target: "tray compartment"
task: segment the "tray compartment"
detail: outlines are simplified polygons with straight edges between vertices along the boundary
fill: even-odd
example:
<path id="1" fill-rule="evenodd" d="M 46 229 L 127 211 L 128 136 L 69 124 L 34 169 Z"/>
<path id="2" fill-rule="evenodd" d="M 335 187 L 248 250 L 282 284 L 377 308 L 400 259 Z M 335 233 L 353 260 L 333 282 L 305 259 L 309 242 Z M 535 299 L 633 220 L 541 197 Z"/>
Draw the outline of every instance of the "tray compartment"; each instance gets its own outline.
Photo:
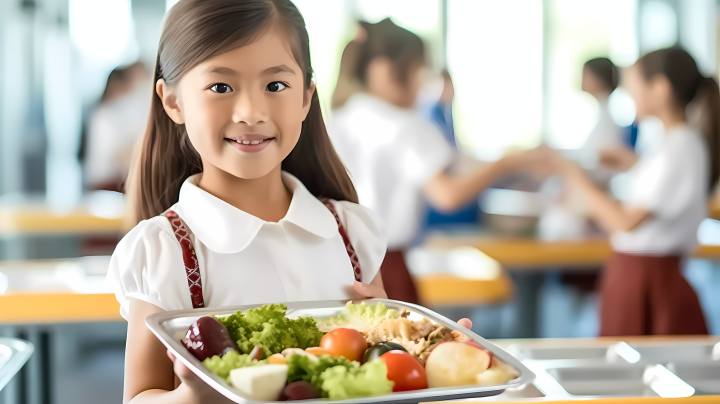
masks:
<path id="1" fill-rule="evenodd" d="M 695 395 L 713 395 L 720 394 L 720 362 L 684 362 L 670 363 L 667 367 L 696 390 Z"/>
<path id="2" fill-rule="evenodd" d="M 641 356 L 641 360 L 646 363 L 666 363 L 678 361 L 712 360 L 713 356 L 713 349 L 718 344 L 706 343 L 686 343 L 682 344 L 669 344 L 646 346 L 634 346 L 635 350 L 639 352 Z M 720 348 L 715 348 L 716 351 L 720 352 Z"/>
<path id="3" fill-rule="evenodd" d="M 570 366 L 566 367 L 548 368 L 547 372 L 571 395 L 576 396 L 658 396 L 644 382 L 643 378 L 645 370 L 644 366 Z"/>

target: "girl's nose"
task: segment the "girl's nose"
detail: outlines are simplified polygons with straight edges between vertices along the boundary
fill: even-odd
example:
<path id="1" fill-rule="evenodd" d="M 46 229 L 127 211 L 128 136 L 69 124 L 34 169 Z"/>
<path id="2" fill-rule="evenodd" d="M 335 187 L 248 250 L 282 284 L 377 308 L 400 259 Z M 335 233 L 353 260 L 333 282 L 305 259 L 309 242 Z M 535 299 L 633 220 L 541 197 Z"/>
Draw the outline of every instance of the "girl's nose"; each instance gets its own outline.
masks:
<path id="1" fill-rule="evenodd" d="M 268 118 L 268 114 L 267 103 L 266 103 L 262 93 L 258 91 L 248 90 L 241 92 L 235 105 L 232 118 L 234 123 L 244 123 L 250 126 L 267 122 Z"/>

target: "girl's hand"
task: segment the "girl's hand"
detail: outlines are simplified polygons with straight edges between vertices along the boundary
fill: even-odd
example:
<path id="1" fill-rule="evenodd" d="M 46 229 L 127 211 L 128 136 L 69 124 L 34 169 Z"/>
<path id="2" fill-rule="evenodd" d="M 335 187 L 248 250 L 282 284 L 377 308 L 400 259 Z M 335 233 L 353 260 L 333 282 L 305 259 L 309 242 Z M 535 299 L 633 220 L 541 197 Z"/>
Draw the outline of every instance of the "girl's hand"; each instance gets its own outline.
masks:
<path id="1" fill-rule="evenodd" d="M 387 294 L 382 286 L 375 285 L 362 283 L 356 280 L 353 286 L 355 291 L 359 294 L 364 297 L 371 298 L 381 298 L 386 299 L 388 298 Z"/>
<path id="2" fill-rule="evenodd" d="M 629 169 L 636 164 L 638 159 L 634 152 L 623 146 L 616 146 L 604 149 L 599 152 L 599 162 L 602 166 L 612 169 L 624 171 Z"/>
<path id="3" fill-rule="evenodd" d="M 169 350 L 167 350 L 167 355 L 173 363 L 173 368 L 176 375 L 182 383 L 177 389 L 183 391 L 187 401 L 183 401 L 189 404 L 220 403 L 233 403 L 230 400 L 215 390 L 202 380 L 181 361 L 176 359 L 175 355 Z"/>
<path id="4" fill-rule="evenodd" d="M 356 281 L 352 287 L 361 295 L 365 297 L 372 298 L 382 298 L 387 299 L 387 295 L 384 288 L 374 285 L 370 284 L 366 284 Z M 468 329 L 472 329 L 472 321 L 466 318 L 458 320 L 458 324 Z"/>

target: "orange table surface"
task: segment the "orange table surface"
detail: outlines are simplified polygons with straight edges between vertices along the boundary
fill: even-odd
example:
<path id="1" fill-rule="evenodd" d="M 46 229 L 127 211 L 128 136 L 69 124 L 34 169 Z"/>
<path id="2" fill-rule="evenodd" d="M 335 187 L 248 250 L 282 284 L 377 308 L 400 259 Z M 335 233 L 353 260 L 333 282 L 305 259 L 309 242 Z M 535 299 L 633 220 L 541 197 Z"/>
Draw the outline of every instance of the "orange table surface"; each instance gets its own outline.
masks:
<path id="1" fill-rule="evenodd" d="M 500 263 L 503 267 L 513 269 L 521 268 L 525 269 L 551 267 L 584 267 L 601 265 L 612 255 L 612 250 L 608 241 L 603 239 L 592 240 L 548 242 L 535 239 L 474 236 L 461 236 L 433 235 L 425 243 L 426 248 L 448 249 L 462 247 L 474 247 Z M 695 258 L 720 259 L 720 246 L 701 245 L 694 254 Z"/>
<path id="2" fill-rule="evenodd" d="M 121 234 L 123 230 L 123 218 L 103 218 L 81 211 L 71 212 L 67 214 L 56 214 L 41 205 L 37 206 L 30 205 L 18 207 L 0 207 L 0 235 L 42 235 L 65 234 Z"/>

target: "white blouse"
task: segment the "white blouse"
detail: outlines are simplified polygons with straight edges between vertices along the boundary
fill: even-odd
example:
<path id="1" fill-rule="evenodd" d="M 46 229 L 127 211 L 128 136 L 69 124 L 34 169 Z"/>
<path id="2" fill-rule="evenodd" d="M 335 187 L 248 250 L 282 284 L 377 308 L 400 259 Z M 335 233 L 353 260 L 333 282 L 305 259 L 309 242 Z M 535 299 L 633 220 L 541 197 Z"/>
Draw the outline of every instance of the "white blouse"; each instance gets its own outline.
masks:
<path id="1" fill-rule="evenodd" d="M 181 187 L 178 203 L 171 207 L 191 230 L 193 243 L 198 258 L 205 306 L 209 307 L 309 300 L 345 299 L 358 297 L 352 288 L 355 279 L 351 263 L 334 217 L 325 205 L 310 193 L 298 179 L 283 171 L 284 184 L 293 194 L 291 204 L 285 217 L 276 223 L 265 221 L 236 208 L 198 187 L 199 174 L 188 178 Z M 129 297 L 142 300 L 166 310 L 193 309 L 180 245 L 167 218 L 159 216 L 141 222 L 122 239 L 113 253 L 107 277 L 121 305 L 121 315 L 127 319 Z M 387 246 L 383 228 L 370 210 L 348 201 L 332 201 L 359 260 L 362 282 L 369 283 L 374 279 L 384 258 Z"/>
<path id="2" fill-rule="evenodd" d="M 697 246 L 697 229 L 707 215 L 707 206 L 710 165 L 707 146 L 701 134 L 688 125 L 668 130 L 660 148 L 649 155 L 642 155 L 634 167 L 628 172 L 630 179 L 630 193 L 624 201 L 625 206 L 647 209 L 652 215 L 634 229 L 626 232 L 618 232 L 612 235 L 611 239 L 614 250 L 619 252 L 646 255 L 687 255 Z"/>
<path id="3" fill-rule="evenodd" d="M 338 109 L 328 127 L 328 131 L 338 153 L 348 169 L 357 190 L 361 204 L 377 212 L 387 229 L 389 249 L 400 250 L 408 247 L 420 229 L 425 207 L 423 187 L 432 177 L 449 168 L 456 157 L 455 152 L 438 129 L 411 110 L 399 108 L 371 95 L 359 93 L 352 96 L 342 108 Z"/>

